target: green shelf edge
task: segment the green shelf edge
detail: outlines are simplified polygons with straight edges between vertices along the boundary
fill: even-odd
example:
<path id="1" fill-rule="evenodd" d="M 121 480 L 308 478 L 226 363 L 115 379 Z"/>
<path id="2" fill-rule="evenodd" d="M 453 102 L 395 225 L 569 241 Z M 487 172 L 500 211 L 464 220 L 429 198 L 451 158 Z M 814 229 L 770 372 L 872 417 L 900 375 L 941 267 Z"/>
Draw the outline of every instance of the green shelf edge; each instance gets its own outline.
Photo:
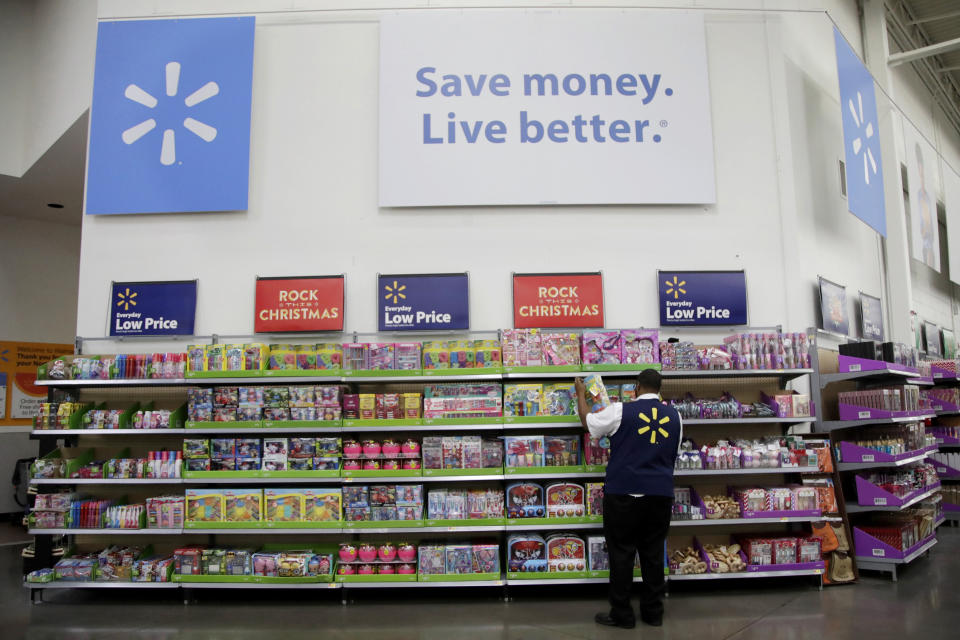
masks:
<path id="1" fill-rule="evenodd" d="M 410 426 L 422 426 L 423 422 L 421 419 L 385 419 L 361 420 L 345 419 L 342 426 L 347 428 L 384 427 L 396 427 L 400 428 Z"/>
<path id="2" fill-rule="evenodd" d="M 544 572 L 507 572 L 507 578 L 511 580 L 530 580 L 553 579 L 561 580 L 566 579 L 585 579 L 590 577 L 590 571 L 580 571 L 558 572 L 542 571 Z"/>
<path id="3" fill-rule="evenodd" d="M 505 468 L 505 475 L 516 476 L 547 474 L 585 473 L 583 464 L 575 466 L 554 466 L 532 467 L 511 467 Z"/>
<path id="4" fill-rule="evenodd" d="M 413 574 L 401 575 L 397 574 L 385 575 L 377 575 L 336 575 L 336 582 L 345 583 L 379 583 L 418 582 L 418 574 Z"/>
<path id="5" fill-rule="evenodd" d="M 583 364 L 581 367 L 583 372 L 613 372 L 624 371 L 628 372 L 635 371 L 650 370 L 650 369 L 659 371 L 663 369 L 660 363 L 650 364 L 643 364 L 637 363 L 635 364 Z"/>
<path id="6" fill-rule="evenodd" d="M 578 415 L 560 415 L 558 416 L 505 416 L 503 420 L 504 424 L 529 424 L 552 423 L 563 422 L 568 421 L 572 423 L 580 422 Z"/>
<path id="7" fill-rule="evenodd" d="M 462 376 L 466 377 L 478 375 L 502 375 L 503 371 L 503 367 L 472 367 L 470 368 L 460 368 L 428 369 L 422 370 L 422 377 L 432 377 L 443 376 L 447 377 L 456 376 Z"/>
<path id="8" fill-rule="evenodd" d="M 512 373 L 532 374 L 569 373 L 580 373 L 582 370 L 580 365 L 567 365 L 563 366 L 537 366 L 533 367 L 527 366 L 507 366 L 503 367 L 503 373 L 513 374 Z"/>
<path id="9" fill-rule="evenodd" d="M 460 528 L 486 526 L 491 526 L 502 527 L 506 525 L 506 518 L 487 518 L 483 519 L 477 519 L 455 520 L 444 519 L 438 520 L 425 520 L 425 528 L 439 528 L 443 529 L 452 528 Z"/>
<path id="10" fill-rule="evenodd" d="M 418 575 L 418 582 L 436 582 L 440 583 L 445 582 L 478 581 L 493 581 L 502 580 L 501 573 L 474 573 L 472 574 L 436 574 Z"/>
<path id="11" fill-rule="evenodd" d="M 345 521 L 341 524 L 343 529 L 369 529 L 392 528 L 424 528 L 424 520 L 410 520 L 406 521 L 392 520 L 390 521 Z"/>
<path id="12" fill-rule="evenodd" d="M 373 479 L 380 478 L 405 477 L 417 478 L 422 477 L 421 470 L 384 470 L 343 470 L 341 477 L 348 478 L 369 478 Z"/>
<path id="13" fill-rule="evenodd" d="M 504 471 L 502 467 L 496 468 L 459 469 L 423 469 L 422 477 L 451 477 L 464 476 L 487 475 L 503 475 Z"/>
<path id="14" fill-rule="evenodd" d="M 259 429 L 263 428 L 263 420 L 255 421 L 234 421 L 230 422 L 202 421 L 186 421 L 184 424 L 185 429 L 189 430 L 198 429 L 222 429 L 226 430 L 233 429 Z"/>
<path id="15" fill-rule="evenodd" d="M 475 418 L 428 418 L 422 419 L 423 426 L 446 426 L 469 425 L 473 424 L 484 425 L 489 424 L 496 425 L 504 423 L 504 419 L 501 415 L 497 417 Z"/>
<path id="16" fill-rule="evenodd" d="M 316 421 L 306 421 L 262 420 L 262 427 L 265 429 L 272 429 L 276 428 L 289 429 L 312 428 L 322 428 L 339 429 L 342 425 L 342 420 Z"/>
<path id="17" fill-rule="evenodd" d="M 556 526 L 561 527 L 566 525 L 602 523 L 602 519 L 598 516 L 581 516 L 579 517 L 566 518 L 560 517 L 530 518 L 508 518 L 506 522 L 507 526 L 535 526 L 539 525 Z"/>
<path id="18" fill-rule="evenodd" d="M 341 369 L 340 374 L 343 378 L 347 379 L 355 377 L 408 377 L 412 378 L 419 377 L 424 377 L 421 369 L 392 370 L 388 369 L 368 370 L 345 370 Z"/>

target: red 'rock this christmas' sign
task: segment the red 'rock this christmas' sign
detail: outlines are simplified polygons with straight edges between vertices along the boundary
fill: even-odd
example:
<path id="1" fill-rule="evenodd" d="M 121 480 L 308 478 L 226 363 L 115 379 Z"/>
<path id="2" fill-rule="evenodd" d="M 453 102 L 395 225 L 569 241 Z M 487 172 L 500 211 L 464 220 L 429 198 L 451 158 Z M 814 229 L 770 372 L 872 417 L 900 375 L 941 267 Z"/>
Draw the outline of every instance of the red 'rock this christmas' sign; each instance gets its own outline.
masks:
<path id="1" fill-rule="evenodd" d="M 290 278 L 258 278 L 256 282 L 255 307 L 255 333 L 342 331 L 344 324 L 344 276 L 332 276 L 313 276 Z"/>
<path id="2" fill-rule="evenodd" d="M 603 286 L 601 273 L 555 274 L 513 274 L 514 328 L 600 328 L 604 327 Z"/>

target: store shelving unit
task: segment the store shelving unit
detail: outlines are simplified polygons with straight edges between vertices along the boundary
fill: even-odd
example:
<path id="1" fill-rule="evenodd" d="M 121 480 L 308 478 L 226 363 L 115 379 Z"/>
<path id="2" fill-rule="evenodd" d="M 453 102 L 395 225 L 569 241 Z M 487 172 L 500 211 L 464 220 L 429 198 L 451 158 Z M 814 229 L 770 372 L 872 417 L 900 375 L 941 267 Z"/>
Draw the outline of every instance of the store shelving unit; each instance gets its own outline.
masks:
<path id="1" fill-rule="evenodd" d="M 916 370 L 900 365 L 845 356 L 826 349 L 817 349 L 817 381 L 813 388 L 814 396 L 820 415 L 814 427 L 815 431 L 829 434 L 843 448 L 848 445 L 842 440 L 849 429 L 912 423 L 936 418 L 936 412 L 904 412 L 900 415 L 872 410 L 857 411 L 855 418 L 824 420 L 826 403 L 840 410 L 835 394 L 840 390 L 854 390 L 862 383 L 915 384 L 932 384 Z M 843 502 L 843 514 L 864 514 L 874 512 L 898 512 L 917 504 L 939 493 L 939 484 L 904 500 L 893 497 L 868 497 L 873 486 L 862 479 L 855 478 L 858 490 L 848 495 L 847 490 L 852 486 L 848 474 L 871 469 L 896 468 L 925 461 L 930 454 L 936 451 L 936 446 L 897 456 L 886 456 L 878 452 L 860 456 L 859 461 L 837 462 L 837 500 Z M 911 562 L 921 556 L 935 544 L 935 540 L 905 554 L 901 558 L 879 557 L 877 549 L 858 549 L 858 539 L 863 547 L 870 538 L 845 518 L 845 524 L 855 563 L 855 572 L 865 569 L 891 573 L 893 581 L 897 581 L 897 568 Z M 871 504 L 861 504 L 866 499 L 872 500 Z"/>
<path id="2" fill-rule="evenodd" d="M 936 410 L 937 417 L 934 422 L 934 426 L 960 426 L 960 412 L 953 407 Z M 935 460 L 934 464 L 941 482 L 955 487 L 960 481 L 960 470 L 947 466 Z M 943 515 L 935 527 L 948 522 L 952 526 L 960 525 L 960 504 L 942 502 Z M 946 386 L 955 387 L 960 386 L 960 380 L 956 375 L 946 371 L 934 370 L 931 377 L 932 383 L 937 386 Z M 938 449 L 945 452 L 960 452 L 960 439 L 948 438 L 938 438 Z"/>
<path id="3" fill-rule="evenodd" d="M 31 437 L 40 441 L 41 456 L 61 446 L 76 447 L 89 438 L 107 437 L 107 443 L 132 438 L 145 444 L 153 437 L 179 438 L 213 434 L 266 436 L 291 434 L 418 433 L 478 433 L 486 436 L 527 431 L 551 432 L 582 429 L 577 418 L 561 418 L 548 422 L 507 418 L 493 423 L 431 424 L 424 420 L 416 423 L 379 426 L 351 423 L 317 427 L 184 428 L 153 430 L 101 430 L 65 429 L 33 431 Z M 338 375 L 309 376 L 199 377 L 147 380 L 41 380 L 37 384 L 48 387 L 52 396 L 60 390 L 99 394 L 123 393 L 125 398 L 147 397 L 159 392 L 173 393 L 191 386 L 311 384 L 331 383 L 372 385 L 387 384 L 421 385 L 455 381 L 468 382 L 530 380 L 570 380 L 587 372 L 498 371 L 473 376 L 456 373 L 391 376 Z M 332 536 L 361 540 L 366 536 L 500 535 L 503 543 L 510 532 L 564 530 L 600 531 L 602 523 L 583 522 L 566 524 L 508 524 L 495 526 L 417 527 L 283 529 L 279 527 L 233 529 L 184 527 L 180 529 L 31 529 L 36 538 L 36 560 L 31 568 L 51 565 L 51 540 L 57 536 L 81 539 L 88 537 L 159 536 L 175 544 L 178 536 L 204 535 L 212 544 L 217 537 L 240 535 L 268 540 L 274 536 L 307 535 L 333 541 Z M 591 470 L 551 472 L 547 466 L 532 473 L 510 471 L 491 475 L 366 477 L 264 478 L 213 477 L 166 479 L 33 479 L 30 484 L 38 491 L 84 486 L 88 492 L 96 487 L 141 488 L 155 486 L 166 492 L 172 485 L 195 486 L 309 484 L 320 486 L 390 483 L 422 484 L 452 484 L 575 479 L 579 481 L 604 478 L 604 471 Z M 607 578 L 536 579 L 528 580 L 507 579 L 506 574 L 499 580 L 416 582 L 343 582 L 296 584 L 220 583 L 54 583 L 25 585 L 37 593 L 49 589 L 123 588 L 216 589 L 308 588 L 313 589 L 340 589 L 344 594 L 351 589 L 426 587 L 494 587 L 607 583 Z M 665 392 L 671 390 L 724 389 L 729 385 L 751 393 L 758 389 L 781 389 L 791 380 L 808 379 L 815 369 L 733 371 L 663 371 Z M 706 420 L 684 420 L 685 436 L 696 438 L 697 429 L 718 426 L 750 436 L 770 432 L 782 434 L 792 427 L 802 427 L 816 421 L 816 417 Z M 678 471 L 678 483 L 708 481 L 760 482 L 766 478 L 791 478 L 820 472 L 809 468 L 755 468 L 726 470 Z M 778 517 L 674 522 L 679 531 L 736 532 L 752 525 L 784 525 L 787 529 L 831 517 Z M 708 580 L 763 577 L 772 578 L 822 575 L 822 569 L 690 576 L 670 576 L 670 580 Z M 638 370 L 601 372 L 606 379 L 634 378 Z"/>

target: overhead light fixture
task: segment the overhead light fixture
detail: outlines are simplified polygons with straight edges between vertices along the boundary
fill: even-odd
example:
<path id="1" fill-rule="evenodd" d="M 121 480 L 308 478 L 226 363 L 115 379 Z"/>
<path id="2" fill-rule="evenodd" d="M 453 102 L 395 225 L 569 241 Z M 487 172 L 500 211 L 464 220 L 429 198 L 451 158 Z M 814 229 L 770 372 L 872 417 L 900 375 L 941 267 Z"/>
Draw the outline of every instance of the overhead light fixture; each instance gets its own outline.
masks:
<path id="1" fill-rule="evenodd" d="M 65 205 L 58 203 L 47 203 L 47 207 L 55 209 L 63 209 Z"/>

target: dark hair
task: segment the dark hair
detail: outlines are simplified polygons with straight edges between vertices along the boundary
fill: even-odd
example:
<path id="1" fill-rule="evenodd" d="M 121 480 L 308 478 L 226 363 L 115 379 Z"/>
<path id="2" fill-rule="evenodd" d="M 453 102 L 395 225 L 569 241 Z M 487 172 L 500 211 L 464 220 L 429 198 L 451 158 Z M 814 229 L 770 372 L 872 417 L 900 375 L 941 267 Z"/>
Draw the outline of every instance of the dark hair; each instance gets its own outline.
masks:
<path id="1" fill-rule="evenodd" d="M 653 369 L 647 369 L 640 372 L 637 378 L 637 382 L 638 390 L 642 388 L 643 389 L 649 390 L 654 393 L 660 393 L 662 382 L 662 378 L 661 373 Z"/>

